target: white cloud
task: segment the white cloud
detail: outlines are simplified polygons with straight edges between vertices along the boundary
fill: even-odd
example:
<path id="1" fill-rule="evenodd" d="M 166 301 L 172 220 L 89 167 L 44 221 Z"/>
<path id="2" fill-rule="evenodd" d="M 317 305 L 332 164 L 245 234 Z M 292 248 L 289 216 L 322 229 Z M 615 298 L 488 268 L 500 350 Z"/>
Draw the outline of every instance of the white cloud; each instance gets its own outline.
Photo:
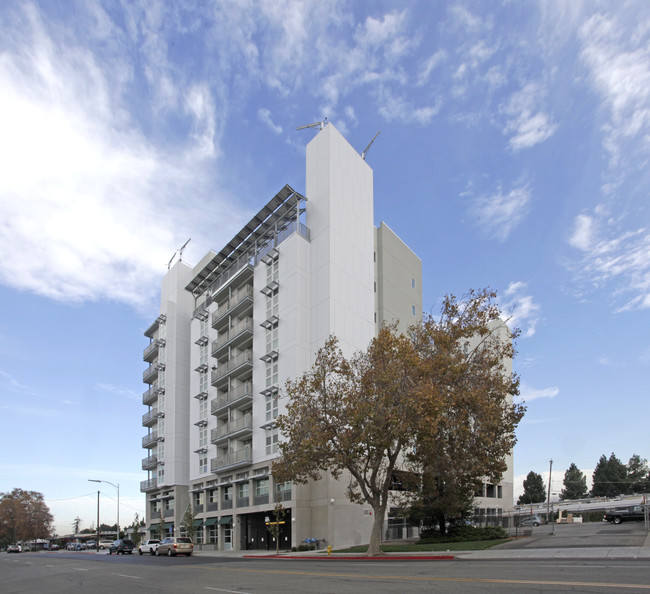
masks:
<path id="1" fill-rule="evenodd" d="M 552 387 L 540 389 L 536 389 L 526 385 L 527 384 L 522 384 L 520 390 L 520 397 L 523 402 L 530 402 L 542 398 L 546 398 L 553 399 L 558 395 L 560 391 L 558 387 Z"/>
<path id="2" fill-rule="evenodd" d="M 115 65 L 119 58 L 103 63 L 87 49 L 57 29 L 48 30 L 35 9 L 28 7 L 20 16 L 26 23 L 20 34 L 8 39 L 0 63 L 0 159 L 4 167 L 0 182 L 0 250 L 4 255 L 4 264 L 0 272 L 0 283 L 68 302 L 109 298 L 141 307 L 149 304 L 158 289 L 159 279 L 171 252 L 188 237 L 190 225 L 197 234 L 195 218 L 222 230 L 240 215 L 230 208 L 225 220 L 213 221 L 213 215 L 195 217 L 207 178 L 202 160 L 215 154 L 214 140 L 216 136 L 215 110 L 208 88 L 190 85 L 183 108 L 193 121 L 186 138 L 195 139 L 187 151 L 187 141 L 161 149 L 145 137 L 133 123 L 124 97 L 125 69 Z M 177 196 L 188 196 L 181 203 Z"/>
<path id="3" fill-rule="evenodd" d="M 504 293 L 504 300 L 502 303 L 502 309 L 508 318 L 508 324 L 512 327 L 516 327 L 520 329 L 524 338 L 532 337 L 535 333 L 536 327 L 540 320 L 540 314 L 541 306 L 535 302 L 532 296 L 525 294 L 527 287 L 526 283 L 520 281 L 518 282 L 511 282 Z"/>
<path id="4" fill-rule="evenodd" d="M 268 127 L 273 133 L 277 134 L 281 134 L 283 130 L 282 126 L 275 124 L 272 119 L 270 110 L 266 108 L 260 108 L 258 111 L 258 119 Z"/>
<path id="5" fill-rule="evenodd" d="M 574 225 L 574 230 L 569 240 L 570 245 L 582 251 L 588 251 L 593 243 L 593 218 L 585 214 L 581 214 L 576 217 Z"/>
<path id="6" fill-rule="evenodd" d="M 132 400 L 139 401 L 141 397 L 139 393 L 124 387 L 116 386 L 112 384 L 98 383 L 94 388 L 99 391 L 106 392 Z"/>
<path id="7" fill-rule="evenodd" d="M 505 241 L 514 229 L 523 219 L 526 213 L 531 196 L 531 191 L 527 185 L 520 185 L 511 190 L 505 195 L 500 187 L 492 195 L 483 195 L 474 199 L 471 208 L 472 213 L 476 218 L 477 224 L 481 227 L 492 237 L 500 241 Z"/>
<path id="8" fill-rule="evenodd" d="M 537 84 L 530 83 L 511 96 L 507 104 L 501 108 L 503 113 L 509 118 L 504 130 L 504 134 L 510 134 L 509 145 L 515 152 L 543 142 L 553 135 L 557 128 L 557 124 L 553 122 L 550 116 L 540 109 L 539 105 L 546 92 Z"/>

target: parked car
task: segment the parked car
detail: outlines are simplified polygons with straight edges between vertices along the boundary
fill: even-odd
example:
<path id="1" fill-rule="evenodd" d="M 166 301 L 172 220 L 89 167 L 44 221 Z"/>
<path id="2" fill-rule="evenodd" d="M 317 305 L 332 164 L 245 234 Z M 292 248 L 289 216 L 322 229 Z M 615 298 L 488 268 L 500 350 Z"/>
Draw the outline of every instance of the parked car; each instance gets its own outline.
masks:
<path id="1" fill-rule="evenodd" d="M 188 537 L 167 537 L 158 546 L 155 554 L 158 556 L 162 555 L 173 556 L 180 554 L 191 556 L 193 549 L 192 540 Z"/>
<path id="2" fill-rule="evenodd" d="M 88 541 L 86 541 L 85 546 L 86 544 L 86 549 L 96 549 L 96 541 L 92 540 Z"/>
<path id="3" fill-rule="evenodd" d="M 138 551 L 140 555 L 147 553 L 154 555 L 161 541 L 158 539 L 150 539 L 138 546 Z"/>
<path id="4" fill-rule="evenodd" d="M 22 552 L 22 548 L 21 545 L 15 544 L 7 546 L 7 553 L 18 553 Z"/>
<path id="5" fill-rule="evenodd" d="M 620 507 L 613 510 L 607 510 L 603 520 L 611 523 L 618 524 L 624 521 L 643 521 L 645 516 L 644 513 L 644 507 L 640 505 L 636 505 L 634 506 Z"/>
<path id="6" fill-rule="evenodd" d="M 119 553 L 126 554 L 124 553 L 132 554 L 134 548 L 134 544 L 132 540 L 126 539 L 120 539 L 113 542 L 109 548 L 109 554 L 121 554 Z"/>
<path id="7" fill-rule="evenodd" d="M 113 543 L 113 541 L 101 541 L 100 540 L 99 545 L 100 550 L 104 550 L 110 548 L 110 547 Z"/>
<path id="8" fill-rule="evenodd" d="M 526 515 L 522 517 L 521 516 L 519 526 L 532 526 L 536 527 L 544 523 L 543 519 L 538 515 Z"/>

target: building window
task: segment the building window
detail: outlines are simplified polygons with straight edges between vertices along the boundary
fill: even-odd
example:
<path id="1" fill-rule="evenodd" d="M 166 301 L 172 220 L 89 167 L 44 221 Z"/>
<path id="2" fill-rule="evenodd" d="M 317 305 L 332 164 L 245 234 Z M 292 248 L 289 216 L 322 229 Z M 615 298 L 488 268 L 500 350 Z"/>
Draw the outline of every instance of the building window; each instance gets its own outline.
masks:
<path id="1" fill-rule="evenodd" d="M 199 472 L 203 474 L 203 473 L 207 473 L 208 469 L 207 454 L 200 454 L 199 459 Z"/>
<path id="2" fill-rule="evenodd" d="M 278 281 L 279 273 L 279 260 L 275 259 L 267 265 L 267 285 L 274 281 Z"/>
<path id="3" fill-rule="evenodd" d="M 412 315 L 415 316 L 416 314 L 416 307 L 414 306 L 412 306 Z"/>
<path id="4" fill-rule="evenodd" d="M 266 352 L 276 351 L 278 348 L 278 324 L 276 321 L 270 328 L 266 330 Z"/>
<path id="5" fill-rule="evenodd" d="M 207 426 L 204 426 L 199 428 L 199 447 L 203 447 L 207 445 L 207 435 L 208 431 Z"/>
<path id="6" fill-rule="evenodd" d="M 416 286 L 416 282 L 414 278 L 412 278 L 411 281 L 411 285 L 414 290 Z"/>
<path id="7" fill-rule="evenodd" d="M 208 405 L 207 398 L 199 400 L 199 420 L 203 420 L 207 419 L 208 413 Z M 206 376 L 207 378 L 207 373 Z"/>
<path id="8" fill-rule="evenodd" d="M 270 395 L 266 396 L 266 421 L 268 422 L 273 420 L 277 418 L 278 414 L 278 398 L 277 394 L 275 395 Z"/>
<path id="9" fill-rule="evenodd" d="M 498 485 L 497 488 L 497 498 L 502 498 L 503 496 L 502 490 L 502 486 L 500 485 Z"/>
<path id="10" fill-rule="evenodd" d="M 208 375 L 207 371 L 204 372 L 199 374 L 199 375 L 200 387 L 199 385 L 200 392 L 207 392 L 208 386 Z"/>
<path id="11" fill-rule="evenodd" d="M 195 506 L 199 506 L 202 505 L 202 492 L 200 491 L 194 493 L 194 504 Z"/>
<path id="12" fill-rule="evenodd" d="M 223 487 L 223 500 L 226 501 L 232 501 L 232 486 L 231 485 Z"/>
<path id="13" fill-rule="evenodd" d="M 203 539 L 204 529 L 201 525 L 201 527 L 196 528 L 195 535 L 195 540 L 196 544 L 203 544 Z"/>
<path id="14" fill-rule="evenodd" d="M 218 525 L 211 525 L 209 528 L 208 539 L 208 543 L 213 544 L 218 543 Z"/>
<path id="15" fill-rule="evenodd" d="M 266 387 L 270 387 L 278 384 L 278 358 L 276 357 L 270 361 L 266 362 Z"/>
<path id="16" fill-rule="evenodd" d="M 277 453 L 279 450 L 279 435 L 278 428 L 274 428 L 272 429 L 267 429 L 266 434 L 266 454 L 269 455 Z"/>
<path id="17" fill-rule="evenodd" d="M 248 499 L 249 497 L 249 483 L 247 482 L 243 482 L 238 485 L 238 499 Z"/>
<path id="18" fill-rule="evenodd" d="M 266 297 L 267 307 L 267 319 L 278 315 L 279 289 L 275 288 L 271 294 Z"/>
<path id="19" fill-rule="evenodd" d="M 208 492 L 208 503 L 216 503 L 218 500 L 218 490 L 216 489 L 210 489 Z"/>
<path id="20" fill-rule="evenodd" d="M 255 481 L 255 495 L 258 496 L 268 495 L 269 491 L 269 481 L 268 477 L 260 479 Z"/>

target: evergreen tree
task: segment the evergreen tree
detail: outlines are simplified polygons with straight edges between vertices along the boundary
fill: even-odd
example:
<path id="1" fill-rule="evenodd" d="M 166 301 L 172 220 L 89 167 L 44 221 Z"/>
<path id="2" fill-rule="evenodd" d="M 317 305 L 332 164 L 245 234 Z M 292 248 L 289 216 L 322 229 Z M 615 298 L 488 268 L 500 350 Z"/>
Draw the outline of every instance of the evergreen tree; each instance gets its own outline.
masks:
<path id="1" fill-rule="evenodd" d="M 560 494 L 560 500 L 571 500 L 586 498 L 588 493 L 586 482 L 586 478 L 583 472 L 573 463 L 572 463 L 565 473 L 563 483 L 564 487 Z"/>
<path id="2" fill-rule="evenodd" d="M 631 494 L 636 493 L 646 493 L 650 487 L 650 480 L 648 465 L 646 459 L 642 458 L 637 454 L 634 454 L 629 460 L 627 466 L 627 476 L 628 486 L 627 493 Z"/>
<path id="3" fill-rule="evenodd" d="M 517 505 L 537 503 L 542 503 L 546 501 L 546 489 L 541 475 L 531 470 L 523 482 L 524 492 L 518 499 Z"/>
<path id="4" fill-rule="evenodd" d="M 609 459 L 602 455 L 594 471 L 593 475 L 592 496 L 612 497 L 627 492 L 627 467 L 612 453 Z"/>

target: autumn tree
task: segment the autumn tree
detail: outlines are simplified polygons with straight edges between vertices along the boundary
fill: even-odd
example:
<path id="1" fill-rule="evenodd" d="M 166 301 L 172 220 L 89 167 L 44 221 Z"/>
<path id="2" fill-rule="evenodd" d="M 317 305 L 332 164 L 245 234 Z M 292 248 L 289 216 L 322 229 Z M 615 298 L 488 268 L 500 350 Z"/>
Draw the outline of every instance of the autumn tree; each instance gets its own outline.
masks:
<path id="1" fill-rule="evenodd" d="M 0 493 L 0 540 L 4 542 L 15 542 L 49 537 L 52 530 L 53 517 L 41 493 L 16 488 L 9 493 Z"/>
<path id="2" fill-rule="evenodd" d="M 418 421 L 421 399 L 416 395 L 418 359 L 411 341 L 385 327 L 371 342 L 367 350 L 348 359 L 343 356 L 335 337 L 330 337 L 318 352 L 313 368 L 297 379 L 288 381 L 286 385 L 287 404 L 285 413 L 278 416 L 277 423 L 286 440 L 280 444 L 281 456 L 273 465 L 273 472 L 279 482 L 290 480 L 300 484 L 319 479 L 328 471 L 336 480 L 346 471 L 350 477 L 346 496 L 353 502 L 366 502 L 372 507 L 374 516 L 368 555 L 380 554 L 381 529 L 388 503 L 394 471 L 399 465 L 405 449 L 414 446 L 415 433 L 413 429 Z"/>
<path id="3" fill-rule="evenodd" d="M 646 493 L 650 487 L 650 474 L 647 461 L 645 458 L 641 458 L 638 454 L 633 454 L 633 456 L 629 459 L 626 470 L 627 488 L 626 492 L 630 494 L 637 493 Z"/>
<path id="4" fill-rule="evenodd" d="M 560 500 L 573 500 L 587 498 L 588 492 L 586 481 L 586 477 L 582 471 L 577 467 L 575 463 L 571 463 L 570 467 L 565 472 L 563 484 L 563 488 L 559 496 Z"/>
<path id="5" fill-rule="evenodd" d="M 421 490 L 411 509 L 416 510 L 425 502 L 430 512 L 429 525 L 437 524 L 441 533 L 445 533 L 449 520 L 465 516 L 484 480 L 497 484 L 507 467 L 506 458 L 516 443 L 515 430 L 524 413 L 524 407 L 513 403 L 513 398 L 519 394 L 519 379 L 512 373 L 511 362 L 515 355 L 514 341 L 518 333 L 506 327 L 496 302 L 496 293 L 484 290 L 477 292 L 472 291 L 459 300 L 453 296 L 445 297 L 439 318 L 426 316 L 421 325 L 411 330 L 420 363 L 419 391 L 422 411 L 416 431 L 417 448 L 407 456 L 422 476 Z"/>
<path id="6" fill-rule="evenodd" d="M 626 493 L 627 489 L 627 467 L 612 453 L 608 460 L 603 454 L 600 458 L 592 475 L 592 488 L 591 492 L 592 496 L 596 496 L 611 497 Z"/>
<path id="7" fill-rule="evenodd" d="M 518 499 L 518 505 L 527 504 L 542 503 L 546 501 L 546 490 L 542 476 L 534 471 L 530 471 L 523 482 L 524 492 Z"/>
<path id="8" fill-rule="evenodd" d="M 498 479 L 506 467 L 505 457 L 515 443 L 514 430 L 523 413 L 523 407 L 512 404 L 512 397 L 518 393 L 518 381 L 503 362 L 513 356 L 511 340 L 496 340 L 497 327 L 502 326 L 492 292 L 469 293 L 468 299 L 459 302 L 451 295 L 444 300 L 440 320 L 427 318 L 422 325 L 411 328 L 408 336 L 397 335 L 394 327 L 383 327 L 366 350 L 346 360 L 332 336 L 319 351 L 312 369 L 286 385 L 287 404 L 285 413 L 276 420 L 285 440 L 281 444 L 281 457 L 274 464 L 273 471 L 278 481 L 292 480 L 298 483 L 319 479 L 327 471 L 336 479 L 349 472 L 348 498 L 354 502 L 366 502 L 372 507 L 374 516 L 368 555 L 380 554 L 381 529 L 387 507 L 396 495 L 392 488 L 396 475 L 415 477 L 410 497 L 430 497 L 432 484 L 444 487 L 444 494 L 453 493 L 443 514 L 455 513 L 459 504 L 451 499 L 467 500 L 484 477 Z M 439 501 L 443 501 L 443 490 L 432 494 Z"/>

